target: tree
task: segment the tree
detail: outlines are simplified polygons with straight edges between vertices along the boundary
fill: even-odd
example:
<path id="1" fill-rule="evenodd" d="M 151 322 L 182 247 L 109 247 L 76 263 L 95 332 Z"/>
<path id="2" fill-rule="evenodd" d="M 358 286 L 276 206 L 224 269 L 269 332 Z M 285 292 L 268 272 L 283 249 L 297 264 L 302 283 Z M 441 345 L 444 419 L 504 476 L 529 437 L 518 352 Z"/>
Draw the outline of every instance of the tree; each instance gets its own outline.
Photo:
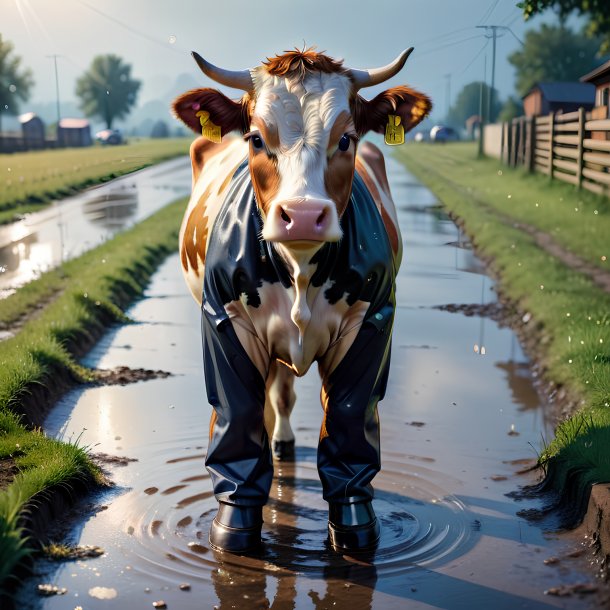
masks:
<path id="1" fill-rule="evenodd" d="M 121 58 L 113 54 L 95 56 L 89 69 L 78 78 L 76 85 L 76 94 L 80 99 L 80 107 L 88 117 L 98 116 L 105 121 L 107 128 L 111 130 L 114 119 L 125 118 L 135 103 L 142 82 L 131 78 L 131 66 L 123 62 Z"/>
<path id="2" fill-rule="evenodd" d="M 499 114 L 498 120 L 502 122 L 508 122 L 517 117 L 524 115 L 523 105 L 520 100 L 517 99 L 512 96 L 510 96 L 503 106 Z"/>
<path id="3" fill-rule="evenodd" d="M 513 53 L 508 57 L 508 61 L 516 68 L 516 89 L 521 97 L 525 96 L 536 83 L 541 82 L 566 81 L 576 81 L 583 75 L 594 69 L 600 63 L 595 58 L 596 49 L 600 46 L 598 41 L 586 38 L 565 27 L 542 24 L 540 30 L 531 30 L 526 33 L 524 45 L 521 49 Z"/>
<path id="4" fill-rule="evenodd" d="M 607 0 L 523 0 L 516 5 L 522 9 L 526 20 L 547 10 L 551 9 L 557 12 L 563 24 L 569 14 L 575 12 L 579 15 L 587 17 L 589 21 L 585 31 L 588 36 L 597 40 L 600 55 L 610 51 L 610 8 Z"/>
<path id="5" fill-rule="evenodd" d="M 487 84 L 479 82 L 473 82 L 464 86 L 458 95 L 448 114 L 448 121 L 452 126 L 459 127 L 463 127 L 466 120 L 471 116 L 480 114 L 480 107 L 481 85 L 483 89 L 483 113 L 489 122 L 493 122 L 497 116 L 501 106 L 498 97 L 498 91 L 494 88 L 493 96 L 493 106 L 491 110 L 491 118 L 487 118 L 488 99 L 490 88 Z"/>
<path id="6" fill-rule="evenodd" d="M 167 123 L 160 119 L 155 122 L 150 133 L 150 138 L 169 138 L 169 128 Z"/>
<path id="7" fill-rule="evenodd" d="M 13 53 L 14 46 L 10 41 L 4 40 L 0 33 L 0 134 L 2 130 L 2 114 L 5 113 L 12 115 L 18 114 L 20 101 L 27 101 L 29 98 L 30 90 L 34 83 L 31 70 L 27 69 L 21 68 L 21 58 Z"/>

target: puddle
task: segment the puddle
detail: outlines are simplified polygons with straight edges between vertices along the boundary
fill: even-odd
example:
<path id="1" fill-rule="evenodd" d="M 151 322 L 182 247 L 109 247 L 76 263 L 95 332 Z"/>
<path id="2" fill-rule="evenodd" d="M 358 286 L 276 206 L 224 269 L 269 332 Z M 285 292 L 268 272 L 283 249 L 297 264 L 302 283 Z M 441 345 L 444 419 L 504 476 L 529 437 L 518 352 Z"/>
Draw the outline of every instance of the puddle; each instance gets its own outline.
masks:
<path id="1" fill-rule="evenodd" d="M 457 229 L 446 217 L 409 204 L 414 182 L 389 158 L 389 170 L 405 238 L 405 258 L 398 283 L 392 366 L 386 398 L 381 404 L 382 470 L 375 480 L 375 507 L 382 524 L 382 540 L 374 556 L 339 556 L 328 549 L 326 541 L 327 510 L 316 469 L 316 450 L 322 413 L 319 403 L 319 382 L 316 370 L 296 382 L 298 398 L 292 420 L 297 436 L 296 463 L 276 465 L 272 496 L 264 512 L 264 548 L 258 556 L 238 557 L 211 550 L 206 536 L 217 507 L 204 465 L 210 410 L 205 397 L 199 337 L 199 312 L 183 284 L 177 255 L 169 258 L 155 276 L 144 298 L 129 313 L 138 323 L 110 331 L 88 357 L 87 364 L 103 368 L 122 366 L 169 370 L 174 376 L 121 387 L 105 386 L 70 392 L 52 412 L 45 425 L 48 434 L 74 439 L 98 452 L 137 459 L 112 471 L 118 488 L 101 500 L 108 509 L 83 517 L 73 528 L 71 544 L 98 545 L 107 551 L 101 558 L 58 566 L 38 563 L 39 579 L 69 589 L 65 595 L 37 599 L 34 580 L 27 581 L 18 594 L 18 606 L 48 609 L 150 607 L 161 600 L 168 608 L 387 608 L 509 609 L 594 608 L 594 600 L 576 594 L 568 598 L 544 594 L 549 590 L 591 581 L 589 573 L 565 561 L 560 567 L 544 561 L 565 554 L 569 543 L 516 516 L 517 511 L 538 505 L 529 499 L 517 503 L 504 495 L 533 479 L 515 472 L 533 459 L 542 437 L 551 435 L 516 337 L 489 319 L 434 309 L 444 303 L 488 303 L 494 300 L 491 280 L 461 254 L 469 249 L 446 244 L 461 241 Z M 111 602 L 90 594 L 93 589 L 117 592 Z"/>
<path id="2" fill-rule="evenodd" d="M 177 198 L 189 194 L 191 186 L 191 173 L 190 164 L 186 156 L 153 166 L 93 188 L 73 197 L 66 198 L 39 212 L 27 215 L 22 221 L 8 225 L 0 226 L 0 299 L 8 296 L 18 287 L 38 277 L 41 273 L 83 253 L 112 237 L 118 232 L 135 224 Z"/>

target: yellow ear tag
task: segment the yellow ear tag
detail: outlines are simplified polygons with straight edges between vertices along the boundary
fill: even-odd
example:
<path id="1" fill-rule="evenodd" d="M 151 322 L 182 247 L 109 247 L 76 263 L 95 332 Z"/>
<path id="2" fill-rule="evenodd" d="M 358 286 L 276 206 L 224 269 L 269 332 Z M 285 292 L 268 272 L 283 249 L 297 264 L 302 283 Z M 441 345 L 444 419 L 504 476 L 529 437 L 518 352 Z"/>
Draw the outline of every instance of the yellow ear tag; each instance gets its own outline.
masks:
<path id="1" fill-rule="evenodd" d="M 399 145 L 404 143 L 404 128 L 401 124 L 401 117 L 398 115 L 388 115 L 388 121 L 385 132 L 385 143 L 388 145 Z"/>
<path id="2" fill-rule="evenodd" d="M 221 131 L 221 127 L 216 125 L 211 121 L 209 112 L 205 111 L 198 111 L 195 116 L 199 117 L 200 123 L 202 128 L 201 133 L 203 137 L 215 143 L 221 143 L 222 139 Z"/>

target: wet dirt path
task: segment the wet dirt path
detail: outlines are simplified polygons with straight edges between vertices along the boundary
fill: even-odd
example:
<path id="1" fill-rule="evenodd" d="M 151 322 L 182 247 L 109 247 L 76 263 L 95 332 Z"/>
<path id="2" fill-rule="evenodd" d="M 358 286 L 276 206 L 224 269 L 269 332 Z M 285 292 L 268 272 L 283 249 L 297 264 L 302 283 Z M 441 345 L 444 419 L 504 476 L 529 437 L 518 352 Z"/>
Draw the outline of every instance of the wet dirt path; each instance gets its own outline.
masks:
<path id="1" fill-rule="evenodd" d="M 516 515 L 517 511 L 538 505 L 531 501 L 516 502 L 505 495 L 534 479 L 517 473 L 551 434 L 516 337 L 490 320 L 441 311 L 433 307 L 448 303 L 492 303 L 492 285 L 453 223 L 435 208 L 433 196 L 390 159 L 389 173 L 405 240 L 405 260 L 399 276 L 392 366 L 387 394 L 380 406 L 382 430 L 382 471 L 375 480 L 375 507 L 382 524 L 381 546 L 373 557 L 341 557 L 325 546 L 327 506 L 322 499 L 315 458 L 321 415 L 316 370 L 298 381 L 293 424 L 298 439 L 295 464 L 277 464 L 272 496 L 264 514 L 264 549 L 259 556 L 245 558 L 210 551 L 206 535 L 217 506 L 204 465 L 210 410 L 205 397 L 199 336 L 199 313 L 183 285 L 177 255 L 170 258 L 157 273 L 144 298 L 129 313 L 139 323 L 111 331 L 88 357 L 87 364 L 107 368 L 121 365 L 169 370 L 175 376 L 122 387 L 99 387 L 71 392 L 53 411 L 46 422 L 46 432 L 90 446 L 93 451 L 138 459 L 111 472 L 118 488 L 98 499 L 97 509 L 79 516 L 69 538 L 73 543 L 102 546 L 106 552 L 101 558 L 58 565 L 39 563 L 37 577 L 24 583 L 17 606 L 48 610 L 120 608 L 151 608 L 154 601 L 164 601 L 168 608 L 317 608 L 510 609 L 593 608 L 595 601 L 585 596 L 558 597 L 544 594 L 554 587 L 591 581 L 576 560 L 565 558 L 577 543 L 547 533 Z M 38 582 L 51 582 L 69 590 L 62 596 L 38 599 L 33 591 Z"/>

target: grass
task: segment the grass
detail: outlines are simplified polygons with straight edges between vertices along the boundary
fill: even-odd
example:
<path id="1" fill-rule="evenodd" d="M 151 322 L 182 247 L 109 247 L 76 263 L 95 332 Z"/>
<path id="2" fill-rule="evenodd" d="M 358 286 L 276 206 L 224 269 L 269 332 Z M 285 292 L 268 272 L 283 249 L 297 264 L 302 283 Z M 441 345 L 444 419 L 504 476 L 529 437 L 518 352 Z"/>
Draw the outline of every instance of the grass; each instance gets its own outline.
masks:
<path id="1" fill-rule="evenodd" d="M 511 169 L 492 159 L 476 159 L 476 145 L 459 143 L 454 145 L 409 144 L 397 151 L 397 158 L 407 165 L 408 169 L 434 192 L 449 212 L 461 222 L 480 255 L 489 262 L 501 294 L 514 304 L 523 315 L 530 314 L 531 318 L 522 330 L 522 336 L 530 335 L 529 346 L 542 365 L 545 377 L 556 383 L 579 408 L 557 427 L 555 438 L 541 451 L 540 463 L 546 470 L 548 484 L 558 490 L 575 481 L 584 488 L 593 483 L 610 481 L 610 317 L 610 296 L 583 274 L 572 269 L 539 247 L 531 236 L 515 227 L 515 221 L 529 224 L 552 235 L 556 242 L 591 264 L 610 272 L 610 201 L 578 190 L 569 185 L 550 181 L 546 176 L 529 174 L 519 169 Z"/>
<path id="2" fill-rule="evenodd" d="M 37 413 L 31 409 L 40 398 L 44 401 L 72 384 L 89 380 L 92 374 L 78 363 L 77 357 L 95 342 L 110 324 L 127 320 L 124 310 L 144 289 L 153 272 L 167 255 L 176 249 L 178 230 L 187 199 L 181 199 L 166 207 L 133 228 L 27 285 L 0 303 L 0 319 L 6 328 L 18 321 L 20 326 L 13 337 L 2 342 L 0 360 L 0 458 L 13 457 L 19 471 L 9 486 L 0 492 L 0 585 L 9 577 L 28 552 L 19 527 L 19 516 L 42 492 L 62 486 L 69 486 L 80 479 L 97 482 L 102 480 L 99 470 L 91 463 L 84 448 L 47 438 L 40 430 L 26 426 L 26 420 L 37 423 Z"/>
<path id="3" fill-rule="evenodd" d="M 170 139 L 142 139 L 118 146 L 96 146 L 85 148 L 72 148 L 0 155 L 0 224 L 11 222 L 26 213 L 37 211 L 55 199 L 67 196 L 85 188 L 149 166 L 164 160 L 188 153 L 191 138 L 174 138 Z"/>

